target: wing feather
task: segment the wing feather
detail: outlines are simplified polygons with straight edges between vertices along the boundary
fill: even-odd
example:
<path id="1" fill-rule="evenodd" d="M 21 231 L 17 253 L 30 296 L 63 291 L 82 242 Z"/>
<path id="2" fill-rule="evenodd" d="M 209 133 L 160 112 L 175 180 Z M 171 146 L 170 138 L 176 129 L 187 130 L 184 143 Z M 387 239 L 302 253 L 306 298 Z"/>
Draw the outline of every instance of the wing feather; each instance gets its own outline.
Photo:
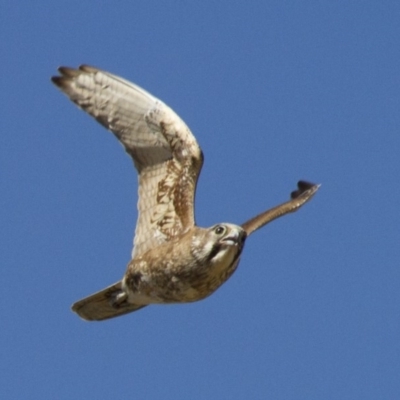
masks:
<path id="1" fill-rule="evenodd" d="M 320 185 L 304 181 L 298 181 L 298 190 L 291 192 L 291 200 L 290 200 L 268 210 L 252 218 L 241 225 L 246 232 L 247 236 L 248 236 L 268 223 L 289 213 L 295 212 L 311 199 L 320 187 Z"/>
<path id="2" fill-rule="evenodd" d="M 175 112 L 161 101 L 136 85 L 121 78 L 84 64 L 77 69 L 59 67 L 60 76 L 53 77 L 52 81 L 76 104 L 108 129 L 112 131 L 132 157 L 139 176 L 138 219 L 135 234 L 132 258 L 142 254 L 151 248 L 166 241 L 186 231 L 195 224 L 194 215 L 194 199 L 197 180 L 202 166 L 203 158 L 201 150 L 195 138 L 186 125 Z"/>
<path id="3" fill-rule="evenodd" d="M 72 310 L 78 314 L 82 318 L 88 321 L 99 321 L 116 317 L 138 310 L 146 306 L 143 305 L 132 304 L 125 302 L 117 306 L 113 306 L 113 301 L 121 291 L 121 281 L 120 281 L 104 289 L 78 301 L 72 305 Z"/>

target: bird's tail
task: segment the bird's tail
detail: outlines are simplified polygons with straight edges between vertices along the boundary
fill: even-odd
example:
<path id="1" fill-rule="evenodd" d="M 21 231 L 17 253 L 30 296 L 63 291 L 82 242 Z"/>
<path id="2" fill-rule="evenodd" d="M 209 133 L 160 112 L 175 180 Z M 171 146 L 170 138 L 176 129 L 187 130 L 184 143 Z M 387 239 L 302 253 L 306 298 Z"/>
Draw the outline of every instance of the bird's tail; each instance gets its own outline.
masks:
<path id="1" fill-rule="evenodd" d="M 72 305 L 72 310 L 78 314 L 82 318 L 89 321 L 99 321 L 112 318 L 132 312 L 144 307 L 146 305 L 139 305 L 131 304 L 125 301 L 118 301 L 118 295 L 124 294 L 123 293 L 121 285 L 121 281 L 120 281 L 100 291 L 78 301 Z"/>

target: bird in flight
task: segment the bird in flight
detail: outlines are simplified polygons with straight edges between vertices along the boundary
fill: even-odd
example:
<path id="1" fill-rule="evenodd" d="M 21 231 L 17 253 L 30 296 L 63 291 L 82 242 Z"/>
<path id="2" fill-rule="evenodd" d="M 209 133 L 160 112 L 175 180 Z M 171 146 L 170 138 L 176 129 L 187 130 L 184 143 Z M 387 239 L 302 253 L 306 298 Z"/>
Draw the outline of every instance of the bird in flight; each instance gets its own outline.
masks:
<path id="1" fill-rule="evenodd" d="M 194 215 L 194 200 L 197 181 L 203 162 L 202 152 L 195 138 L 187 126 L 177 114 L 163 102 L 131 82 L 91 66 L 83 65 L 77 69 L 59 67 L 60 76 L 52 77 L 53 83 L 72 101 L 114 134 L 132 158 L 139 177 L 138 195 L 138 215 L 131 260 L 122 279 L 114 284 L 73 304 L 72 310 L 85 320 L 104 320 L 133 312 L 151 304 L 166 304 L 194 302 L 205 298 L 221 286 L 236 270 L 247 237 L 255 231 L 275 219 L 297 210 L 312 198 L 320 186 L 303 181 L 298 181 L 298 189 L 291 194 L 291 199 L 254 217 L 243 224 L 219 223 L 208 228 L 196 227 Z"/>

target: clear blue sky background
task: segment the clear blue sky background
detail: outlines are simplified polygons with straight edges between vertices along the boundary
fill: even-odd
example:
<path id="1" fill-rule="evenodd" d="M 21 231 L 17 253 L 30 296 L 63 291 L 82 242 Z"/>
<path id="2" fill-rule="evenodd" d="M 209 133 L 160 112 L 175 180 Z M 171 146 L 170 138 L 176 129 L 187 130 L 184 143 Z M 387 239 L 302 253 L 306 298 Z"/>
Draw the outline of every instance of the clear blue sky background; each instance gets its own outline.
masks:
<path id="1" fill-rule="evenodd" d="M 0 392 L 5 399 L 185 399 L 400 399 L 400 191 L 400 3 L 396 1 L 127 1 L 87 2 L 5 1 L 1 4 L 0 23 L 1 42 L 0 231 L 2 270 L 0 349 Z M 132 80 L 169 104 L 191 127 L 206 155 L 198 189 L 196 214 L 198 225 L 207 226 L 223 221 L 241 223 L 253 215 L 288 198 L 299 178 L 324 184 L 316 197 L 299 212 L 272 223 L 248 239 L 238 272 L 216 293 L 202 302 L 186 305 L 149 307 L 137 313 L 102 323 L 85 323 L 69 310 L 72 302 L 120 279 L 129 260 L 136 217 L 137 183 L 132 163 L 114 137 L 68 101 L 49 81 L 59 65 L 77 66 L 81 63 L 92 64 Z"/>

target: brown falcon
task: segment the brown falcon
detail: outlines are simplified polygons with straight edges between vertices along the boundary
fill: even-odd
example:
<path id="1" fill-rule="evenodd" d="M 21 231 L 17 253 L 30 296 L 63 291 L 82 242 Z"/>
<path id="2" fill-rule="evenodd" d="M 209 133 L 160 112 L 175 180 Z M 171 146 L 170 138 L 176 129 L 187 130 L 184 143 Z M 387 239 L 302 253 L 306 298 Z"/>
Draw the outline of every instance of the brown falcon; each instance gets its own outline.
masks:
<path id="1" fill-rule="evenodd" d="M 253 232 L 276 218 L 297 210 L 315 194 L 319 186 L 302 181 L 298 182 L 298 190 L 292 193 L 291 200 L 264 212 L 239 226 L 227 223 L 220 223 L 208 228 L 202 228 L 195 225 L 194 212 L 194 199 L 197 180 L 201 170 L 203 161 L 202 152 L 194 136 L 186 125 L 174 111 L 161 101 L 134 84 L 104 71 L 83 64 L 77 69 L 59 67 L 60 76 L 52 77 L 52 82 L 76 104 L 115 134 L 132 158 L 139 175 L 138 221 L 136 227 L 132 256 L 122 280 L 73 304 L 72 309 L 86 320 L 103 320 L 135 311 L 149 304 L 160 304 L 193 302 L 209 296 L 231 276 L 237 267 L 246 238 Z"/>

